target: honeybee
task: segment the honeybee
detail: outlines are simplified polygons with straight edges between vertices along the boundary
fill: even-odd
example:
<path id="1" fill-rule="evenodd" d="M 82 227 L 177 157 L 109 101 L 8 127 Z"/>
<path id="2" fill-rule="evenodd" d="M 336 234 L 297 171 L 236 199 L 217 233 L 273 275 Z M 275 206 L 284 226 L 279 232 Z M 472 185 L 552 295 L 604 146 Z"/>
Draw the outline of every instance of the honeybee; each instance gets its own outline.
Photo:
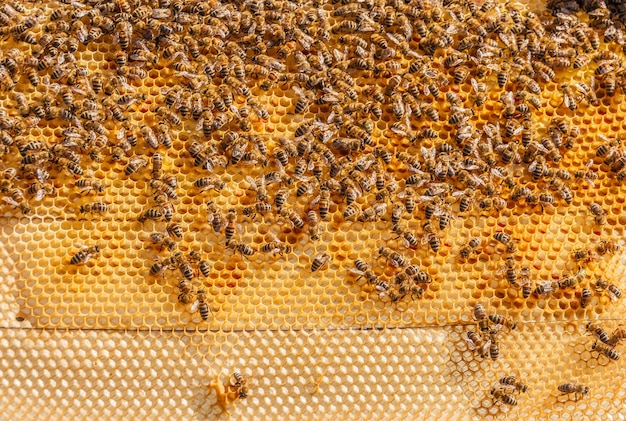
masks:
<path id="1" fill-rule="evenodd" d="M 612 301 L 617 301 L 622 297 L 622 293 L 620 289 L 615 285 L 605 280 L 598 278 L 595 284 L 595 291 L 600 292 L 607 291 Z"/>
<path id="2" fill-rule="evenodd" d="M 219 192 L 225 188 L 225 182 L 215 175 L 210 175 L 212 176 L 202 177 L 198 179 L 194 182 L 194 186 L 198 188 L 202 191 L 206 191 L 212 189 Z"/>
<path id="3" fill-rule="evenodd" d="M 573 195 L 568 185 L 564 183 L 556 178 L 552 178 L 548 183 L 548 187 L 552 189 L 557 191 L 561 197 L 567 204 L 571 204 L 573 200 Z"/>
<path id="4" fill-rule="evenodd" d="M 254 249 L 246 244 L 240 242 L 236 240 L 231 239 L 226 243 L 226 247 L 232 249 L 237 252 L 239 252 L 242 256 L 243 257 L 247 259 L 247 256 L 251 256 L 254 255 L 255 251 Z"/>
<path id="5" fill-rule="evenodd" d="M 493 236 L 494 239 L 501 243 L 505 245 L 508 245 L 512 240 L 511 236 L 503 232 L 496 232 Z"/>
<path id="6" fill-rule="evenodd" d="M 267 243 L 262 246 L 261 251 L 265 253 L 271 253 L 275 255 L 278 254 L 282 256 L 286 253 L 291 253 L 292 249 L 291 245 L 285 243 L 281 241 L 273 234 L 273 241 Z"/>
<path id="7" fill-rule="evenodd" d="M 80 206 L 79 211 L 81 213 L 100 213 L 100 214 L 108 212 L 110 210 L 110 206 L 108 204 L 100 202 L 93 202 L 95 203 L 90 203 L 84 204 Z"/>
<path id="8" fill-rule="evenodd" d="M 211 312 L 210 308 L 207 302 L 206 301 L 206 293 L 203 289 L 199 289 L 196 294 L 198 303 L 198 312 L 199 312 L 202 319 L 202 320 L 207 321 Z"/>
<path id="9" fill-rule="evenodd" d="M 125 176 L 129 176 L 136 172 L 140 169 L 148 165 L 148 161 L 145 157 L 141 156 L 131 156 L 125 169 Z"/>
<path id="10" fill-rule="evenodd" d="M 141 213 L 138 218 L 138 221 L 143 223 L 144 222 L 149 219 L 152 220 L 157 220 L 162 218 L 163 214 L 160 207 L 156 207 L 145 210 Z"/>
<path id="11" fill-rule="evenodd" d="M 575 400 L 578 400 L 578 395 L 583 396 L 588 395 L 589 391 L 588 387 L 583 385 L 571 383 L 566 383 L 558 386 L 558 390 L 564 394 L 570 394 L 574 392 Z"/>
<path id="12" fill-rule="evenodd" d="M 304 221 L 303 220 L 293 209 L 289 208 L 283 208 L 279 213 L 279 215 L 283 217 L 288 219 L 293 227 L 295 227 L 299 229 L 303 229 L 304 225 Z"/>
<path id="13" fill-rule="evenodd" d="M 506 393 L 505 392 L 502 388 L 492 388 L 490 392 L 490 393 L 496 401 L 499 401 L 505 404 L 510 406 L 514 406 L 518 404 L 517 403 L 516 399 L 512 396 Z"/>
<path id="14" fill-rule="evenodd" d="M 366 207 L 364 211 L 358 216 L 358 221 L 363 222 L 374 222 L 380 220 L 385 213 L 387 208 L 387 203 L 376 203 L 369 207 Z"/>
<path id="15" fill-rule="evenodd" d="M 176 250 L 177 244 L 170 238 L 162 233 L 152 233 L 150 236 L 153 245 L 160 245 L 162 250 L 164 246 L 170 251 Z"/>
<path id="16" fill-rule="evenodd" d="M 592 351 L 597 351 L 599 354 L 604 355 L 611 360 L 615 361 L 619 360 L 620 357 L 620 353 L 612 348 L 606 345 L 601 343 L 595 342 L 592 346 Z"/>
<path id="17" fill-rule="evenodd" d="M 621 325 L 615 329 L 611 335 L 608 345 L 612 347 L 616 346 L 620 341 L 626 340 L 626 329 Z"/>
<path id="18" fill-rule="evenodd" d="M 496 272 L 499 274 L 505 273 L 507 280 L 511 286 L 516 286 L 518 285 L 517 281 L 518 273 L 515 261 L 515 257 L 511 255 L 506 257 L 506 262 L 504 266 Z"/>
<path id="19" fill-rule="evenodd" d="M 73 255 L 70 261 L 70 265 L 80 265 L 85 264 L 93 257 L 95 257 L 100 254 L 101 248 L 97 245 L 93 246 L 83 246 L 83 248 Z"/>
<path id="20" fill-rule="evenodd" d="M 521 382 L 514 376 L 506 376 L 499 379 L 500 386 L 501 385 L 505 386 L 509 386 L 514 390 L 522 393 L 526 393 L 528 390 L 528 386 Z"/>
<path id="21" fill-rule="evenodd" d="M 406 248 L 416 248 L 419 243 L 417 238 L 414 234 L 398 225 L 394 225 L 392 231 L 398 235 L 397 239 L 398 238 L 402 238 Z"/>
<path id="22" fill-rule="evenodd" d="M 522 294 L 523 298 L 527 299 L 531 295 L 532 291 L 530 276 L 530 270 L 527 266 L 523 266 L 520 271 L 520 283 L 522 290 Z"/>
<path id="23" fill-rule="evenodd" d="M 620 245 L 614 242 L 606 240 L 601 240 L 599 244 L 595 247 L 595 252 L 600 256 L 602 256 L 608 253 L 609 254 L 614 254 L 618 252 L 621 248 Z"/>
<path id="24" fill-rule="evenodd" d="M 366 262 L 360 259 L 357 259 L 353 262 L 355 267 L 348 270 L 351 272 L 359 275 L 360 276 L 356 279 L 357 283 L 363 276 L 367 281 L 367 282 L 371 284 L 375 284 L 378 280 L 378 278 Z"/>
<path id="25" fill-rule="evenodd" d="M 392 249 L 383 246 L 379 248 L 379 255 L 386 258 L 394 267 L 405 267 L 407 264 L 405 257 L 399 253 L 392 250 Z"/>
<path id="26" fill-rule="evenodd" d="M 478 303 L 474 306 L 473 311 L 473 316 L 476 321 L 479 321 L 483 320 L 487 318 L 487 314 L 485 309 L 483 305 L 482 305 Z"/>
<path id="27" fill-rule="evenodd" d="M 237 399 L 243 399 L 247 398 L 248 394 L 247 379 L 243 377 L 240 373 L 236 371 L 230 376 L 229 381 L 230 386 L 236 389 Z"/>
<path id="28" fill-rule="evenodd" d="M 154 191 L 156 197 L 163 195 L 167 198 L 172 199 L 176 199 L 177 197 L 176 189 L 169 185 L 164 182 L 164 181 L 156 179 L 152 179 L 149 184 L 151 189 Z"/>
<path id="29" fill-rule="evenodd" d="M 497 314 L 490 314 L 488 317 L 491 322 L 497 325 L 502 325 L 507 328 L 511 330 L 515 330 L 517 326 L 517 323 L 513 321 L 510 317 Z"/>
<path id="30" fill-rule="evenodd" d="M 610 344 L 610 338 L 608 332 L 598 324 L 594 322 L 589 322 L 585 328 L 588 333 L 594 336 L 602 342 L 606 344 Z"/>
<path id="31" fill-rule="evenodd" d="M 194 294 L 194 289 L 192 284 L 189 280 L 185 279 L 181 279 L 178 285 L 179 291 L 178 300 L 183 304 L 187 304 L 191 302 Z"/>
<path id="32" fill-rule="evenodd" d="M 311 266 L 311 271 L 314 272 L 324 267 L 330 262 L 331 258 L 332 257 L 328 254 L 323 252 L 318 254 L 313 258 Z"/>
<path id="33" fill-rule="evenodd" d="M 422 227 L 424 234 L 421 240 L 422 244 L 428 243 L 433 252 L 437 253 L 439 251 L 441 242 L 440 238 L 436 231 L 434 227 L 430 222 L 425 222 Z"/>
<path id="34" fill-rule="evenodd" d="M 461 258 L 466 259 L 470 257 L 473 253 L 476 253 L 476 249 L 481 246 L 482 240 L 478 237 L 472 237 L 466 245 L 461 248 L 459 254 Z"/>

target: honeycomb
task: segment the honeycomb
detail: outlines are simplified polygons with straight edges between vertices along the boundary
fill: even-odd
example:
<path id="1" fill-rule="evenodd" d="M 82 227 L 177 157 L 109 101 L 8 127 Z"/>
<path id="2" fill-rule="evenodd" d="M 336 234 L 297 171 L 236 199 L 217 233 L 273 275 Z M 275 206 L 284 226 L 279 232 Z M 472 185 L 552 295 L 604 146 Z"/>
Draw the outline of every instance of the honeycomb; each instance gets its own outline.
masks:
<path id="1" fill-rule="evenodd" d="M 624 364 L 598 352 L 586 324 L 596 320 L 610 335 L 624 323 L 623 270 L 624 150 L 620 140 L 623 122 L 623 11 L 618 3 L 556 1 L 546 5 L 483 1 L 345 2 L 231 2 L 119 0 L 111 3 L 84 1 L 0 5 L 0 128 L 2 185 L 0 263 L 0 334 L 4 419 L 211 417 L 249 419 L 411 416 L 451 419 L 518 418 L 623 418 Z M 481 356 L 488 334 L 477 347 L 468 343 L 468 332 L 480 332 L 472 313 L 476 303 L 518 325 L 492 334 L 500 357 Z M 249 396 L 223 407 L 213 383 L 225 383 L 235 370 L 248 378 Z M 530 387 L 527 393 L 509 393 L 518 403 L 511 407 L 489 393 L 503 376 L 515 376 Z M 590 387 L 586 396 L 561 395 L 557 386 L 570 382 Z M 184 265 L 190 265 L 188 300 L 183 298 Z M 173 244 L 171 248 L 151 243 L 154 232 Z M 102 188 L 82 189 L 80 182 L 102 183 Z M 208 317 L 203 313 L 200 290 L 205 290 Z M 324 192 L 329 192 L 327 218 L 323 218 Z M 474 237 L 481 240 L 477 248 L 464 248 Z M 155 155 L 163 158 L 162 169 L 154 168 Z M 204 274 L 197 258 L 211 265 Z M 87 256 L 88 246 L 100 251 Z"/>

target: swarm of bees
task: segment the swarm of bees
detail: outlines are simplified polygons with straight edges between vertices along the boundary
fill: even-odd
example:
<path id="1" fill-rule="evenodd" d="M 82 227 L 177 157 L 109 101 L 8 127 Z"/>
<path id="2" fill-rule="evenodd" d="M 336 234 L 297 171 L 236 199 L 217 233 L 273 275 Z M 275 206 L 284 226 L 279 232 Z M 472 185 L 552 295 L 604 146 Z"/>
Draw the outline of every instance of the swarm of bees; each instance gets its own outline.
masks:
<path id="1" fill-rule="evenodd" d="M 509 331 L 517 329 L 517 323 L 509 317 L 493 313 L 488 314 L 482 304 L 476 304 L 473 309 L 473 317 L 476 322 L 478 330 L 467 331 L 465 339 L 469 349 L 476 352 L 480 357 L 484 358 L 488 357 L 495 361 L 499 358 L 500 354 L 499 342 L 498 341 L 499 336 L 503 330 Z"/>
<path id="2" fill-rule="evenodd" d="M 497 217 L 513 210 L 525 213 L 551 213 L 557 208 L 578 207 L 580 191 L 626 180 L 626 154 L 620 138 L 599 134 L 590 155 L 570 168 L 572 150 L 587 140 L 572 118 L 577 109 L 595 110 L 601 100 L 626 93 L 626 69 L 622 69 L 626 40 L 618 2 L 556 0 L 548 3 L 554 14 L 541 16 L 514 2 L 439 0 L 427 2 L 356 1 L 303 3 L 285 0 L 230 2 L 147 0 L 65 1 L 34 13 L 18 1 L 0 7 L 0 35 L 5 46 L 0 55 L 0 92 L 7 94 L 0 112 L 1 202 L 26 216 L 36 214 L 53 196 L 76 193 L 80 218 L 120 217 L 107 181 L 94 177 L 94 171 L 106 166 L 126 183 L 144 186 L 145 204 L 132 216 L 154 254 L 145 274 L 167 279 L 183 307 L 208 322 L 211 312 L 206 282 L 213 266 L 190 240 L 190 223 L 184 216 L 191 199 L 201 202 L 202 223 L 211 231 L 206 240 L 227 258 L 262 265 L 303 252 L 303 244 L 327 242 L 339 225 L 355 231 L 380 231 L 387 241 L 365 251 L 371 260 L 348 260 L 349 271 L 379 300 L 396 304 L 424 298 L 433 278 L 420 266 L 426 259 L 451 255 L 462 265 L 493 250 L 503 256 L 500 276 L 525 299 L 548 299 L 561 290 L 579 287 L 580 307 L 589 308 L 595 292 L 619 301 L 623 293 L 613 280 L 587 276 L 596 261 L 620 251 L 619 243 L 605 236 L 572 254 L 580 269 L 557 280 L 536 280 L 518 252 L 519 238 L 507 227 L 497 228 L 490 237 L 472 236 L 451 254 L 449 236 L 453 225 L 471 218 Z M 514 320 L 476 305 L 475 314 L 478 330 L 467 333 L 468 344 L 482 356 L 498 359 L 500 334 L 516 328 Z M 285 132 L 270 130 L 276 91 L 287 91 L 288 116 L 294 127 Z M 81 60 L 80 53 L 91 44 L 109 44 L 108 64 L 95 71 Z M 584 213 L 596 230 L 614 224 L 610 208 L 593 201 Z M 260 246 L 253 245 L 241 226 L 279 225 L 282 230 Z M 310 255 L 307 272 L 319 274 L 338 261 L 329 251 Z M 512 387 L 519 391 L 517 380 L 508 380 L 492 390 L 493 399 L 513 406 Z M 559 112 L 545 122 L 544 87 L 555 85 Z M 68 264 L 81 265 L 99 256 L 101 246 L 91 245 L 74 252 Z M 159 71 L 170 75 L 167 87 L 148 96 L 143 82 Z M 614 341 L 596 330 L 595 351 L 615 360 Z M 179 183 L 172 166 L 193 167 L 194 179 Z M 238 204 L 223 205 L 218 196 L 236 191 L 243 194 Z M 231 383 L 240 398 L 245 394 L 245 382 Z M 578 386 L 567 384 L 564 393 L 586 394 Z M 41 136 L 42 129 L 55 127 L 55 136 Z M 285 232 L 298 240 L 286 242 Z M 245 182 L 233 185 L 245 173 Z"/>

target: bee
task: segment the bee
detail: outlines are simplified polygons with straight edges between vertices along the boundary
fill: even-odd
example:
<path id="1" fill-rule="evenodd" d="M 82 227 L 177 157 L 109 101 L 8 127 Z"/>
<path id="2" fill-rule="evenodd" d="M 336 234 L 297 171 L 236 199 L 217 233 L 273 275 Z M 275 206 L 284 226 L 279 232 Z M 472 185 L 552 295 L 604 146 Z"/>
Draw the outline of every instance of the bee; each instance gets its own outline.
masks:
<path id="1" fill-rule="evenodd" d="M 543 177 L 547 169 L 546 160 L 544 156 L 540 155 L 534 157 L 534 159 L 531 164 L 528 168 L 528 171 L 532 174 L 533 180 L 538 181 L 542 177 Z"/>
<path id="2" fill-rule="evenodd" d="M 474 331 L 470 331 L 468 332 L 467 332 L 465 341 L 470 349 L 470 350 L 474 350 L 478 348 L 482 343 L 482 340 L 481 335 Z"/>
<path id="3" fill-rule="evenodd" d="M 505 245 L 508 245 L 512 240 L 511 236 L 503 232 L 496 232 L 493 236 L 495 240 Z"/>
<path id="4" fill-rule="evenodd" d="M 492 388 L 490 392 L 490 393 L 496 401 L 500 401 L 507 405 L 512 406 L 513 406 L 517 405 L 517 401 L 514 397 L 510 395 L 505 393 L 502 389 L 496 388 Z"/>
<path id="5" fill-rule="evenodd" d="M 417 238 L 414 234 L 398 225 L 394 225 L 392 229 L 398 236 L 397 238 L 402 238 L 404 243 L 407 248 L 416 248 L 419 243 Z"/>
<path id="6" fill-rule="evenodd" d="M 153 245 L 160 245 L 162 250 L 164 246 L 165 247 L 170 251 L 172 251 L 176 249 L 177 245 L 173 240 L 162 233 L 154 233 L 150 235 L 150 238 Z"/>
<path id="7" fill-rule="evenodd" d="M 384 257 L 391 262 L 392 266 L 397 267 L 405 267 L 407 264 L 406 259 L 401 254 L 394 251 L 386 247 L 380 247 L 379 251 L 379 255 Z"/>
<path id="8" fill-rule="evenodd" d="M 140 131 L 144 139 L 148 145 L 149 146 L 154 149 L 157 149 L 159 144 L 158 140 L 154 132 L 150 127 L 146 125 L 142 125 L 140 129 Z"/>
<path id="9" fill-rule="evenodd" d="M 193 297 L 194 290 L 193 286 L 189 280 L 185 279 L 181 279 L 178 285 L 179 291 L 178 299 L 182 304 L 186 304 L 190 303 Z"/>
<path id="10" fill-rule="evenodd" d="M 590 213 L 594 216 L 596 224 L 601 225 L 605 225 L 607 221 L 607 216 L 606 212 L 602 209 L 601 205 L 595 202 L 592 202 L 589 206 Z"/>
<path id="11" fill-rule="evenodd" d="M 321 230 L 319 223 L 319 219 L 317 214 L 314 210 L 310 210 L 307 214 L 307 218 L 308 230 L 311 240 L 315 241 L 319 240 L 319 237 Z"/>
<path id="12" fill-rule="evenodd" d="M 108 204 L 100 202 L 96 202 L 92 203 L 89 203 L 81 205 L 79 209 L 80 213 L 100 213 L 100 214 L 108 212 L 110 210 L 110 206 Z"/>
<path id="13" fill-rule="evenodd" d="M 620 245 L 610 241 L 605 240 L 601 240 L 599 244 L 595 247 L 595 251 L 598 255 L 602 256 L 608 253 L 609 254 L 613 254 L 617 253 L 620 249 Z"/>
<path id="14" fill-rule="evenodd" d="M 622 297 L 622 293 L 620 289 L 615 285 L 598 277 L 595 284 L 595 290 L 598 292 L 607 291 L 612 301 L 617 301 Z"/>
<path id="15" fill-rule="evenodd" d="M 478 237 L 472 237 L 466 245 L 462 247 L 459 253 L 459 254 L 463 259 L 467 259 L 468 258 L 474 253 L 476 253 L 476 249 L 481 246 L 482 240 Z"/>
<path id="16" fill-rule="evenodd" d="M 101 248 L 97 245 L 93 246 L 83 246 L 83 248 L 73 255 L 70 261 L 70 265 L 80 265 L 85 264 L 93 257 L 95 257 L 100 254 Z"/>
<path id="17" fill-rule="evenodd" d="M 608 138 L 603 135 L 597 135 L 603 142 L 596 151 L 596 156 L 601 157 L 608 157 L 616 154 L 618 148 L 621 143 L 621 138 Z"/>
<path id="18" fill-rule="evenodd" d="M 322 220 L 327 220 L 330 207 L 330 198 L 331 194 L 329 188 L 320 188 L 320 194 L 317 200 L 319 213 Z"/>
<path id="19" fill-rule="evenodd" d="M 505 266 L 497 271 L 498 274 L 505 273 L 507 280 L 511 286 L 517 286 L 517 279 L 518 273 L 515 262 L 515 256 L 507 256 Z"/>
<path id="20" fill-rule="evenodd" d="M 506 327 L 511 330 L 515 330 L 517 326 L 517 323 L 513 321 L 510 317 L 504 316 L 497 314 L 490 314 L 488 317 L 491 322 L 497 325 L 502 325 Z"/>
<path id="21" fill-rule="evenodd" d="M 606 345 L 601 343 L 595 342 L 592 346 L 592 351 L 597 351 L 599 354 L 604 355 L 611 360 L 615 361 L 619 360 L 620 357 L 620 353 L 612 348 Z"/>
<path id="22" fill-rule="evenodd" d="M 595 91 L 596 91 L 595 84 L 595 79 L 591 79 L 591 86 L 583 82 L 576 83 L 576 87 L 578 90 L 584 97 L 589 104 L 589 105 L 596 106 L 599 104 Z"/>
<path id="23" fill-rule="evenodd" d="M 413 172 L 418 172 L 421 167 L 421 163 L 416 156 L 410 154 L 399 150 L 396 154 L 396 159 L 401 162 L 408 166 L 409 170 Z"/>
<path id="24" fill-rule="evenodd" d="M 170 237 L 176 240 L 181 240 L 183 239 L 184 231 L 181 225 L 177 223 L 170 223 L 166 226 L 166 230 Z"/>
<path id="25" fill-rule="evenodd" d="M 602 342 L 609 345 L 610 339 L 609 335 L 606 331 L 606 330 L 594 322 L 589 322 L 586 326 L 586 330 L 588 333 L 593 335 Z"/>
<path id="26" fill-rule="evenodd" d="M 520 271 L 520 283 L 522 290 L 522 294 L 523 298 L 527 299 L 531 295 L 532 291 L 532 287 L 530 277 L 530 270 L 527 266 L 523 266 Z"/>
<path id="27" fill-rule="evenodd" d="M 573 195 L 569 187 L 564 183 L 556 178 L 552 178 L 548 183 L 548 187 L 552 189 L 557 191 L 567 204 L 571 204 L 573 200 Z"/>
<path id="28" fill-rule="evenodd" d="M 359 222 L 374 222 L 380 220 L 383 215 L 384 215 L 386 211 L 387 205 L 386 203 L 376 203 L 371 206 L 366 208 L 358 218 Z"/>
<path id="29" fill-rule="evenodd" d="M 178 126 L 182 123 L 180 119 L 177 115 L 166 108 L 164 107 L 158 107 L 155 109 L 155 113 L 160 116 L 164 118 L 171 124 L 174 126 Z"/>
<path id="30" fill-rule="evenodd" d="M 210 175 L 212 176 L 202 177 L 198 179 L 194 182 L 194 186 L 198 188 L 202 191 L 206 191 L 212 189 L 219 192 L 225 188 L 225 182 L 215 175 Z"/>
<path id="31" fill-rule="evenodd" d="M 606 60 L 601 62 L 599 66 L 595 69 L 595 72 L 594 72 L 596 76 L 602 76 L 612 72 L 617 69 L 619 65 L 617 64 L 620 63 L 613 60 Z"/>
<path id="32" fill-rule="evenodd" d="M 236 371 L 230 376 L 229 381 L 230 386 L 236 389 L 237 399 L 243 399 L 247 398 L 248 394 L 247 381 L 240 373 Z"/>
<path id="33" fill-rule="evenodd" d="M 264 214 L 268 213 L 272 211 L 272 205 L 268 203 L 264 202 L 258 202 L 253 206 L 245 207 L 242 212 L 244 216 L 256 216 L 256 214 Z M 283 208 L 283 213 L 285 210 Z"/>
<path id="34" fill-rule="evenodd" d="M 202 319 L 202 320 L 207 321 L 211 312 L 210 308 L 207 302 L 206 301 L 206 294 L 205 290 L 202 289 L 197 291 L 198 309 L 199 312 Z"/>
<path id="35" fill-rule="evenodd" d="M 219 211 L 214 201 L 209 201 L 207 204 L 208 217 L 207 220 L 212 226 L 215 232 L 218 233 L 220 232 L 223 226 L 223 219 L 222 215 Z"/>
<path id="36" fill-rule="evenodd" d="M 251 256 L 254 255 L 255 251 L 253 248 L 247 245 L 236 240 L 231 240 L 226 243 L 226 247 L 240 253 L 243 257 L 247 259 L 247 256 Z"/>
<path id="37" fill-rule="evenodd" d="M 615 329 L 611 335 L 610 340 L 608 345 L 613 347 L 617 345 L 620 341 L 626 340 L 626 329 L 621 325 Z"/>
<path id="38" fill-rule="evenodd" d="M 319 253 L 313 258 L 311 266 L 311 272 L 315 272 L 326 266 L 330 261 L 331 260 L 331 256 L 329 254 L 325 253 Z"/>
<path id="39" fill-rule="evenodd" d="M 422 227 L 424 232 L 421 242 L 424 243 L 428 243 L 433 252 L 437 253 L 439 251 L 441 242 L 439 235 L 436 232 L 434 226 L 430 222 L 426 222 Z"/>
<path id="40" fill-rule="evenodd" d="M 138 218 L 139 223 L 140 222 L 144 222 L 148 219 L 153 220 L 157 220 L 163 217 L 163 214 L 160 208 L 155 207 L 146 210 L 141 213 Z"/>
<path id="41" fill-rule="evenodd" d="M 292 249 L 291 245 L 282 242 L 274 235 L 274 240 L 270 242 L 263 245 L 261 251 L 265 253 L 271 253 L 275 255 L 278 254 L 282 256 L 286 253 L 291 253 Z"/>
<path id="42" fill-rule="evenodd" d="M 350 272 L 358 274 L 360 276 L 355 280 L 357 281 L 363 277 L 365 277 L 367 281 L 371 284 L 375 284 L 377 282 L 378 278 L 370 269 L 369 265 L 364 261 L 360 259 L 357 259 L 353 261 L 355 268 L 348 269 Z"/>
<path id="43" fill-rule="evenodd" d="M 283 208 L 279 213 L 279 215 L 283 217 L 288 219 L 293 227 L 295 227 L 299 229 L 303 229 L 304 225 L 304 221 L 303 220 L 293 209 L 289 208 Z"/>
<path id="44" fill-rule="evenodd" d="M 514 376 L 506 376 L 499 379 L 499 381 L 500 385 L 513 387 L 511 388 L 514 390 L 522 393 L 526 393 L 528 390 L 528 386 L 521 382 Z"/>
<path id="45" fill-rule="evenodd" d="M 584 396 L 589 393 L 588 387 L 583 385 L 571 383 L 566 383 L 558 386 L 558 390 L 564 394 L 569 394 L 574 393 L 575 397 L 575 400 L 578 400 L 578 395 Z"/>
<path id="46" fill-rule="evenodd" d="M 151 189 L 155 192 L 155 197 L 159 195 L 164 195 L 170 199 L 175 199 L 178 197 L 175 189 L 161 180 L 156 179 L 152 179 L 149 184 Z"/>
<path id="47" fill-rule="evenodd" d="M 145 157 L 141 156 L 134 156 L 129 159 L 128 163 L 125 169 L 125 175 L 129 176 L 136 172 L 140 169 L 148 165 L 148 161 Z"/>
<path id="48" fill-rule="evenodd" d="M 263 177 L 258 181 L 254 180 L 251 176 L 246 176 L 246 179 L 250 185 L 250 188 L 255 192 L 256 196 L 256 200 L 259 202 L 264 202 L 268 200 L 268 195 L 267 191 L 265 187 L 265 178 Z"/>
<path id="49" fill-rule="evenodd" d="M 483 305 L 482 305 L 478 303 L 474 306 L 473 312 L 473 316 L 475 320 L 479 321 L 483 320 L 487 318 L 487 314 L 485 309 Z"/>

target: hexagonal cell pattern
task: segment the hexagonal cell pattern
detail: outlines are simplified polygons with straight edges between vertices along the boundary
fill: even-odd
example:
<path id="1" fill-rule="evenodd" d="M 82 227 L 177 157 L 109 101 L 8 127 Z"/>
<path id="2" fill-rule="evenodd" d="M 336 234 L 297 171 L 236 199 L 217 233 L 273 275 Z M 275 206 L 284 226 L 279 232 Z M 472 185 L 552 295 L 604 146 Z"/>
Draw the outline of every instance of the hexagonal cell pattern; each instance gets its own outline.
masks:
<path id="1" fill-rule="evenodd" d="M 121 0 L 108 5 L 90 2 L 3 5 L 0 9 L 0 196 L 0 314 L 7 406 L 13 418 L 99 417 L 208 416 L 215 412 L 207 374 L 225 381 L 236 354 L 254 390 L 248 401 L 235 403 L 232 413 L 248 418 L 357 414 L 385 417 L 389 409 L 409 415 L 424 407 L 434 416 L 450 417 L 469 407 L 469 418 L 498 418 L 504 412 L 534 418 L 615 416 L 625 390 L 601 382 L 620 365 L 599 351 L 583 326 L 598 318 L 612 335 L 624 317 L 623 182 L 626 177 L 626 155 L 619 132 L 623 129 L 624 55 L 620 6 L 609 0 L 606 9 L 552 1 L 553 15 L 525 4 L 484 1 L 314 3 L 254 1 L 239 3 Z M 475 326 L 471 308 L 481 303 L 490 315 L 509 316 L 519 329 L 482 333 L 478 351 L 464 341 Z M 510 406 L 488 393 L 504 374 L 528 378 L 530 392 L 513 395 L 519 405 Z M 573 380 L 590 386 L 590 394 L 577 402 L 558 394 L 556 386 Z M 488 337 L 498 341 L 500 359 L 481 358 Z M 53 370 L 38 368 L 70 349 L 71 357 Z M 94 359 L 105 359 L 88 369 L 74 361 Z M 55 400 L 57 406 L 35 405 L 38 399 Z M 138 377 L 121 375 L 130 367 Z"/>

